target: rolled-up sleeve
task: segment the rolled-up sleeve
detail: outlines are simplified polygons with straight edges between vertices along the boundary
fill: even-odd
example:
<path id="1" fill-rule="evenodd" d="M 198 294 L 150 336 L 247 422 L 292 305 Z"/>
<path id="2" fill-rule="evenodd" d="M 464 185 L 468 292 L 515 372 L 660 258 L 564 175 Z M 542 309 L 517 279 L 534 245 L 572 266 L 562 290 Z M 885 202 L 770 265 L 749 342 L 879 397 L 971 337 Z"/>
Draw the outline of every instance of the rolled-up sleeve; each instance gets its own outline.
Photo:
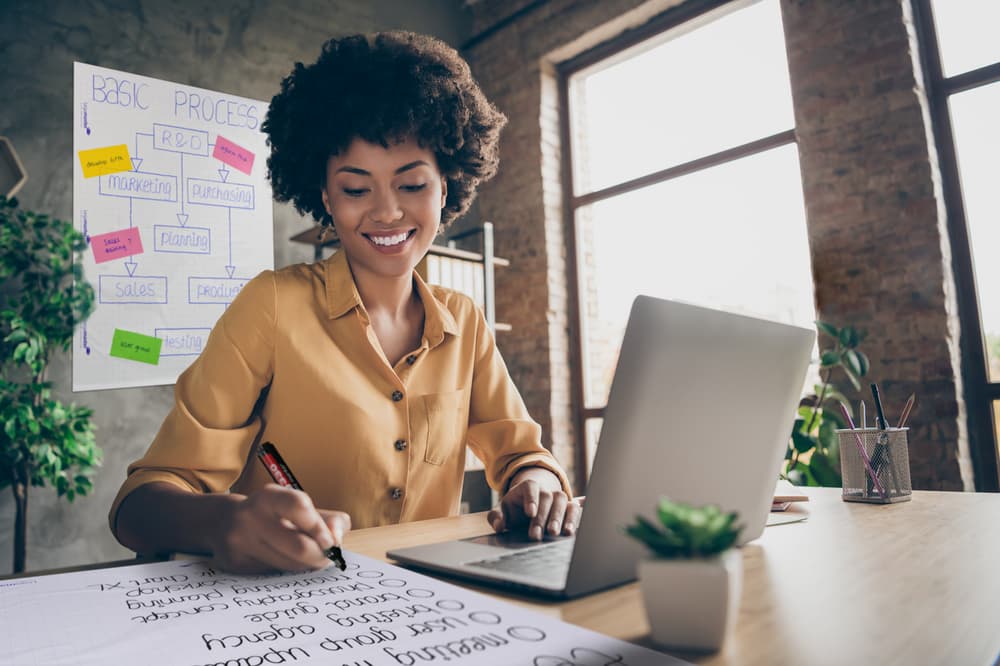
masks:
<path id="1" fill-rule="evenodd" d="M 127 495 L 140 486 L 152 482 L 167 482 L 190 492 L 223 492 L 229 489 L 243 470 L 251 445 L 261 428 L 260 417 L 254 408 L 273 375 L 273 357 L 276 295 L 273 271 L 266 271 L 247 283 L 215 325 L 201 354 L 179 377 L 175 386 L 175 402 L 145 456 L 128 466 L 127 476 L 112 505 L 109 515 L 111 530 L 116 533 L 116 519 L 121 503 Z"/>
<path id="2" fill-rule="evenodd" d="M 469 447 L 484 464 L 487 483 L 501 494 L 506 491 L 513 476 L 520 470 L 527 467 L 540 467 L 551 471 L 559 480 L 565 493 L 572 497 L 572 490 L 565 472 L 552 454 L 541 445 L 541 426 L 531 418 L 498 350 L 493 336 L 481 311 L 476 307 L 476 354 L 470 403 L 469 424 L 467 439 Z"/>

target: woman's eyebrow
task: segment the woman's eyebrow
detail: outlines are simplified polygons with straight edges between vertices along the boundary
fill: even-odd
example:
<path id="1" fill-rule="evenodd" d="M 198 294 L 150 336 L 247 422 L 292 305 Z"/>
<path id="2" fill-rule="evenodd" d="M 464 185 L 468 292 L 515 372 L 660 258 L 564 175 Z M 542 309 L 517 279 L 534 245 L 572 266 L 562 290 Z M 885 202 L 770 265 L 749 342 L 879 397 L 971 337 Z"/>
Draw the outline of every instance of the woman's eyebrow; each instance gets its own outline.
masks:
<path id="1" fill-rule="evenodd" d="M 394 172 L 397 174 L 410 170 L 419 166 L 431 166 L 425 161 L 421 160 L 417 160 L 400 167 Z"/>
<path id="2" fill-rule="evenodd" d="M 417 160 L 402 166 L 395 170 L 395 174 L 399 174 L 406 171 L 413 169 L 419 166 L 430 166 L 425 160 Z M 352 173 L 364 176 L 369 176 L 372 174 L 368 171 L 358 167 L 344 166 L 337 169 L 336 173 L 344 172 L 348 173 Z"/>

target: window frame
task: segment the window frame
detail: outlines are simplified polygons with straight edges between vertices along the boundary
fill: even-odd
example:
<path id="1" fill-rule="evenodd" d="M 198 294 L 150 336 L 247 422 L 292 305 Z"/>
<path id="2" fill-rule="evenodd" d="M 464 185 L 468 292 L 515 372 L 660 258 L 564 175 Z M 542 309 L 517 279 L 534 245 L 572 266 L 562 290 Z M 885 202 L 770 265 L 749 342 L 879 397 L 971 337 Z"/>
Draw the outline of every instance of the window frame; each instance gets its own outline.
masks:
<path id="1" fill-rule="evenodd" d="M 953 131 L 948 104 L 951 95 L 1000 82 L 1000 61 L 949 77 L 944 76 L 938 39 L 930 0 L 912 0 L 912 8 L 919 46 L 919 55 L 927 94 L 930 117 L 942 180 L 944 202 L 947 215 L 947 228 L 952 254 L 952 272 L 955 280 L 960 330 L 959 341 L 963 389 L 976 491 L 1000 492 L 1000 471 L 996 425 L 993 416 L 993 402 L 1000 400 L 1000 382 L 991 382 L 988 375 L 986 347 L 979 307 L 979 300 Z"/>
<path id="2" fill-rule="evenodd" d="M 714 18 L 712 12 L 734 12 L 753 4 L 755 0 L 689 0 L 639 26 L 557 65 L 556 70 L 560 135 L 565 246 L 567 250 L 571 394 L 575 417 L 575 431 L 581 434 L 581 442 L 575 449 L 574 463 L 582 492 L 589 480 L 587 436 L 587 422 L 593 419 L 603 418 L 606 407 L 587 407 L 583 372 L 584 347 L 581 314 L 580 274 L 577 259 L 576 211 L 587 205 L 796 142 L 795 127 L 753 141 L 580 195 L 575 195 L 570 103 L 569 80 L 576 73 L 600 62 L 610 59 L 635 46 L 669 31 L 675 31 L 677 36 L 701 26 Z"/>

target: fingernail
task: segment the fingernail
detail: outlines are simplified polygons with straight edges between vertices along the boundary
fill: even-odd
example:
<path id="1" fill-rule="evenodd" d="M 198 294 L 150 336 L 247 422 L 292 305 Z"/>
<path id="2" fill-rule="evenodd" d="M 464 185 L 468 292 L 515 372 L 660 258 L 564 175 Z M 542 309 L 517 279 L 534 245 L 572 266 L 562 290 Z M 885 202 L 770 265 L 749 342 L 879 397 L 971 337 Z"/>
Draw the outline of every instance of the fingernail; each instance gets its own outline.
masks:
<path id="1" fill-rule="evenodd" d="M 541 539 L 542 535 L 542 530 L 541 526 L 535 526 L 531 527 L 530 533 L 530 537 L 536 539 Z"/>
<path id="2" fill-rule="evenodd" d="M 574 533 L 575 529 L 574 525 L 571 523 L 566 526 L 566 531 L 568 535 L 572 535 Z"/>
<path id="3" fill-rule="evenodd" d="M 329 544 L 332 546 L 343 542 L 343 528 L 335 528 L 334 533 L 334 543 Z"/>
<path id="4" fill-rule="evenodd" d="M 537 505 L 533 502 L 529 502 L 525 508 L 526 515 L 530 517 L 534 517 L 537 511 Z"/>
<path id="5" fill-rule="evenodd" d="M 554 534 L 558 534 L 560 525 L 559 521 L 555 520 L 553 520 L 550 524 L 550 531 Z"/>

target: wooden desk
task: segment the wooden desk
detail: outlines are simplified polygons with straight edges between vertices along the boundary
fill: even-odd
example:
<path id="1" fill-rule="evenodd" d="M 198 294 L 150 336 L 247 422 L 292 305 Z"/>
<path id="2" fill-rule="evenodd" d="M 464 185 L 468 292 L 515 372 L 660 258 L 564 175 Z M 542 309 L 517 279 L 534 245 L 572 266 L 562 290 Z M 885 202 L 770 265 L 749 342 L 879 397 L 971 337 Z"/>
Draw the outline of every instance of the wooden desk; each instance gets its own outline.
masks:
<path id="1" fill-rule="evenodd" d="M 717 654 L 703 655 L 670 651 L 674 655 L 703 664 L 993 664 L 1000 654 L 1000 495 L 917 491 L 910 502 L 881 506 L 842 502 L 839 489 L 810 489 L 809 521 L 766 528 L 764 536 L 744 548 L 744 587 L 736 629 Z M 462 586 L 484 592 L 581 626 L 651 647 L 639 589 L 635 583 L 565 603 L 533 601 L 464 582 Z M 387 549 L 489 533 L 483 513 L 354 531 L 344 540 L 346 549 L 384 560 Z"/>

